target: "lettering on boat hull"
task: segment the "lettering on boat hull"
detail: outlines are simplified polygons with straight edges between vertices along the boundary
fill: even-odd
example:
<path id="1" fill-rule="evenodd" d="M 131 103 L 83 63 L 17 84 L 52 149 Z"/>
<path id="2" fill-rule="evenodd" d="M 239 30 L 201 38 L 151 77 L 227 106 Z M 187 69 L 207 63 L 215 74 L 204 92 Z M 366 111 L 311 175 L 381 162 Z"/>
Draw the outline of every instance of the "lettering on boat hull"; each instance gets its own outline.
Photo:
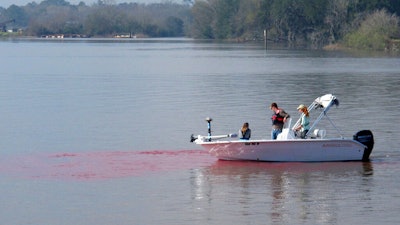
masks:
<path id="1" fill-rule="evenodd" d="M 352 147 L 352 144 L 348 143 L 325 143 L 327 144 L 323 144 L 322 147 L 329 148 L 336 147 L 334 148 L 338 147 L 340 148 L 341 147 Z"/>
<path id="2" fill-rule="evenodd" d="M 253 142 L 249 143 L 245 143 L 245 145 L 259 145 L 261 143 L 257 142 Z"/>

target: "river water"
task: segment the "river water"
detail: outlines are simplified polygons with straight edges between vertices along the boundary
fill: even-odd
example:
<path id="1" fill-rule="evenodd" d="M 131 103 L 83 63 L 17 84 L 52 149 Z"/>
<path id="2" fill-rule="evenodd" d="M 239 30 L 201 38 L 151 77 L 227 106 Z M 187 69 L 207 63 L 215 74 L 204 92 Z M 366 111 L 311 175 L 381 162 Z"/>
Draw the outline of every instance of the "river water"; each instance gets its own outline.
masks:
<path id="1" fill-rule="evenodd" d="M 63 225 L 94 224 L 98 225 L 167 224 L 400 224 L 400 218 L 400 140 L 397 135 L 400 112 L 400 58 L 396 56 L 274 48 L 264 49 L 263 44 L 235 43 L 219 43 L 186 39 L 84 40 L 52 40 L 22 39 L 0 41 L 0 179 L 1 196 L 0 219 L 2 224 L 52 224 Z M 235 133 L 244 122 L 249 122 L 253 138 L 270 138 L 270 102 L 276 102 L 295 118 L 299 116 L 295 108 L 300 104 L 310 104 L 315 98 L 330 92 L 339 98 L 340 106 L 329 111 L 329 116 L 345 136 L 351 138 L 358 130 L 369 129 L 374 133 L 375 143 L 370 162 L 306 163 L 266 163 L 218 161 L 189 141 L 190 134 L 207 134 L 206 117 L 213 117 L 213 134 Z M 321 123 L 329 136 L 336 132 L 328 124 Z"/>

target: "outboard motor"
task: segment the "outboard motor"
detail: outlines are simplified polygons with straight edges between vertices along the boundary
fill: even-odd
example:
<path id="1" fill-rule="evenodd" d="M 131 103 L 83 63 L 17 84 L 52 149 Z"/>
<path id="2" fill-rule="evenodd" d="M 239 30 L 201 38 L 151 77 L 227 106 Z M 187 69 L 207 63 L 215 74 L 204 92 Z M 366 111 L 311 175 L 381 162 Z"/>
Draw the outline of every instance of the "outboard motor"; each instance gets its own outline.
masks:
<path id="1" fill-rule="evenodd" d="M 367 146 L 367 148 L 364 152 L 363 156 L 362 161 L 369 161 L 369 157 L 372 151 L 374 144 L 374 140 L 372 132 L 369 130 L 363 130 L 358 132 L 353 136 L 353 138 L 354 140 L 359 142 Z"/>

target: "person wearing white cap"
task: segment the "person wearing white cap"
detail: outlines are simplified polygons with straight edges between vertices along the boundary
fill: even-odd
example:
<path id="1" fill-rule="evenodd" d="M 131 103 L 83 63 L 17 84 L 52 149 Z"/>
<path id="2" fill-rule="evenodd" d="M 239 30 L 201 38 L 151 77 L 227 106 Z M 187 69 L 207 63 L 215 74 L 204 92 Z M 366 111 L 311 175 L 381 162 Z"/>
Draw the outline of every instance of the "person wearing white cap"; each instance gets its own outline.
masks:
<path id="1" fill-rule="evenodd" d="M 302 104 L 298 106 L 297 109 L 300 112 L 298 113 L 302 113 L 300 120 L 300 122 L 298 126 L 293 129 L 295 131 L 299 131 L 300 133 L 300 137 L 302 138 L 306 138 L 306 134 L 307 134 L 310 128 L 309 115 L 309 113 L 307 107 L 304 105 Z"/>

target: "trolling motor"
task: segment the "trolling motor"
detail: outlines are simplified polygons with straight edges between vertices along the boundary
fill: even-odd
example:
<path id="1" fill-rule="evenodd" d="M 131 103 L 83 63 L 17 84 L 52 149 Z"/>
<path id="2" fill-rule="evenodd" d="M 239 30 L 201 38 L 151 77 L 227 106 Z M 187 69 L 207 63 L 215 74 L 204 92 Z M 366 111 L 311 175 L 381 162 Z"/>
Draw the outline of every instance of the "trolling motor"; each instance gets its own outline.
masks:
<path id="1" fill-rule="evenodd" d="M 194 142 L 199 139 L 199 141 L 204 142 L 211 142 L 212 140 L 216 140 L 229 137 L 231 138 L 235 138 L 239 135 L 232 133 L 234 134 L 220 135 L 216 135 L 212 136 L 211 133 L 211 124 L 212 118 L 208 117 L 205 119 L 208 125 L 208 136 L 204 136 L 198 135 L 196 138 L 192 133 L 190 140 L 190 142 Z"/>
<path id="2" fill-rule="evenodd" d="M 208 134 L 207 141 L 211 141 L 211 124 L 212 118 L 208 117 L 204 120 L 206 120 L 208 124 Z M 198 139 L 198 137 L 194 137 L 194 136 L 192 133 L 190 140 L 190 142 L 193 142 Z"/>
<path id="3" fill-rule="evenodd" d="M 207 116 L 206 120 L 208 124 L 208 141 L 211 141 L 211 124 L 212 118 L 208 117 Z"/>

